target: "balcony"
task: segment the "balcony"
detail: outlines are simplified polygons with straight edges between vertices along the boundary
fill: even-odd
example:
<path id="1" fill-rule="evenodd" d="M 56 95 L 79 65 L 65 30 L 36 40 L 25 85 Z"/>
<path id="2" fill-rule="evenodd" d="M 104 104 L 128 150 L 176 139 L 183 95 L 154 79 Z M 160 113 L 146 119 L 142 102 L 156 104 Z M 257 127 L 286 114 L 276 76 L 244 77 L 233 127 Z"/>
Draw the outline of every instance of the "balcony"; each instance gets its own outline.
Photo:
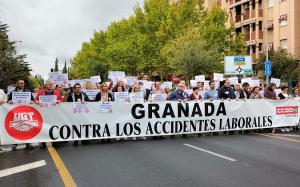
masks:
<path id="1" fill-rule="evenodd" d="M 236 17 L 236 23 L 241 21 L 241 15 L 236 15 L 235 19 Z"/>
<path id="2" fill-rule="evenodd" d="M 246 41 L 250 41 L 250 33 L 245 33 L 245 39 Z"/>
<path id="3" fill-rule="evenodd" d="M 264 35 L 263 31 L 259 31 L 259 39 L 263 39 L 263 33 Z"/>
<path id="4" fill-rule="evenodd" d="M 256 40 L 256 32 L 254 31 L 255 32 L 251 32 L 251 40 Z"/>
<path id="5" fill-rule="evenodd" d="M 251 12 L 251 18 L 255 18 L 255 10 L 254 10 L 252 11 Z"/>
<path id="6" fill-rule="evenodd" d="M 243 20 L 246 20 L 250 18 L 250 12 L 249 11 L 245 11 L 243 15 Z"/>
<path id="7" fill-rule="evenodd" d="M 253 62 L 257 61 L 256 60 L 256 54 L 254 52 L 252 55 L 251 53 L 252 61 Z"/>
<path id="8" fill-rule="evenodd" d="M 259 9 L 259 17 L 263 17 L 263 9 Z"/>
<path id="9" fill-rule="evenodd" d="M 259 55 L 259 59 L 258 57 L 259 60 L 263 59 L 263 54 L 264 56 L 263 52 L 260 52 Z"/>

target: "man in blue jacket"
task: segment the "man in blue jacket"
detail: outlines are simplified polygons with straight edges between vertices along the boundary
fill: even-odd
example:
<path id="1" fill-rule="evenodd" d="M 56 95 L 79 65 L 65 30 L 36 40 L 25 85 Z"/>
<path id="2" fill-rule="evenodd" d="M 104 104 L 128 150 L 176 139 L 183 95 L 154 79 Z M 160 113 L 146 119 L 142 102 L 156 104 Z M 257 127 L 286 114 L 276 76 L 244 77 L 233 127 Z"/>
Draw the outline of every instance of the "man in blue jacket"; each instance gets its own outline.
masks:
<path id="1" fill-rule="evenodd" d="M 179 83 L 176 90 L 171 94 L 170 99 L 171 100 L 188 100 L 189 96 L 185 91 L 184 93 L 185 85 L 186 84 L 180 83 Z"/>

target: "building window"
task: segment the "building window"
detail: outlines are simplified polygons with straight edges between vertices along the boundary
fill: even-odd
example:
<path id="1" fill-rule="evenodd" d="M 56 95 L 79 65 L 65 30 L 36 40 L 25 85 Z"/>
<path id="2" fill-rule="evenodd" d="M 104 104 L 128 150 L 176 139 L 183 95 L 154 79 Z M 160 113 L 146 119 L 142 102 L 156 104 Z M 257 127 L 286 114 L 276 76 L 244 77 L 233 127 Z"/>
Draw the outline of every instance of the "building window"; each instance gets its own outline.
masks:
<path id="1" fill-rule="evenodd" d="M 281 15 L 279 18 L 280 27 L 281 26 L 286 26 L 288 24 L 287 19 L 287 14 L 283 14 L 285 15 Z"/>
<path id="2" fill-rule="evenodd" d="M 283 49 L 288 49 L 288 40 L 287 39 L 283 39 L 281 40 L 280 41 L 280 47 Z"/>
<path id="3" fill-rule="evenodd" d="M 268 0 L 268 5 L 269 9 L 271 7 L 273 7 L 273 0 Z"/>
<path id="4" fill-rule="evenodd" d="M 263 43 L 259 43 L 259 52 L 263 52 Z"/>

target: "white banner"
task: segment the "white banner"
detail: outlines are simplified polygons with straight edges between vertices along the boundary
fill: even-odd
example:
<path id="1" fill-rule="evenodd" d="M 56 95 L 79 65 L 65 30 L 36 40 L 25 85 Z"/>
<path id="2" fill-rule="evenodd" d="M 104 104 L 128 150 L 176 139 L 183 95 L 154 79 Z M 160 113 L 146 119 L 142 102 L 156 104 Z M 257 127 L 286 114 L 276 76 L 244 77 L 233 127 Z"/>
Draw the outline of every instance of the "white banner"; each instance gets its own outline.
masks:
<path id="1" fill-rule="evenodd" d="M 266 100 L 215 101 L 189 102 L 183 103 L 175 102 L 143 103 L 111 103 L 105 106 L 100 102 L 80 103 L 60 103 L 54 108 L 44 108 L 34 105 L 15 105 L 3 104 L 0 108 L 0 128 L 1 144 L 33 143 L 38 142 L 66 141 L 90 139 L 102 139 L 126 137 L 156 136 L 199 133 L 225 131 L 270 128 L 286 126 L 294 126 L 298 124 L 299 120 L 299 110 L 300 100 L 289 99 L 276 101 Z"/>

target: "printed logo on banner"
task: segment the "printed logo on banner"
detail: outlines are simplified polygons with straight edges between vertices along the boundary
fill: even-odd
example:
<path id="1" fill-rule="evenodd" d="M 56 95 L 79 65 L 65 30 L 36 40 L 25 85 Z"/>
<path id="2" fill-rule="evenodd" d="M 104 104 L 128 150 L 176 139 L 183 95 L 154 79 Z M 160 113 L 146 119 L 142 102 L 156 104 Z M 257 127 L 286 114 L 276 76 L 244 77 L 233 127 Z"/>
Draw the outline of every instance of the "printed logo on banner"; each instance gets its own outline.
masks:
<path id="1" fill-rule="evenodd" d="M 42 116 L 41 115 L 35 108 L 28 106 L 18 106 L 9 111 L 5 119 L 5 128 L 8 134 L 13 138 L 19 140 L 29 140 L 33 138 L 39 134 L 42 128 L 43 122 Z"/>
<path id="2" fill-rule="evenodd" d="M 276 114 L 279 115 L 293 115 L 298 114 L 298 106 L 286 106 L 284 107 L 276 107 Z"/>

